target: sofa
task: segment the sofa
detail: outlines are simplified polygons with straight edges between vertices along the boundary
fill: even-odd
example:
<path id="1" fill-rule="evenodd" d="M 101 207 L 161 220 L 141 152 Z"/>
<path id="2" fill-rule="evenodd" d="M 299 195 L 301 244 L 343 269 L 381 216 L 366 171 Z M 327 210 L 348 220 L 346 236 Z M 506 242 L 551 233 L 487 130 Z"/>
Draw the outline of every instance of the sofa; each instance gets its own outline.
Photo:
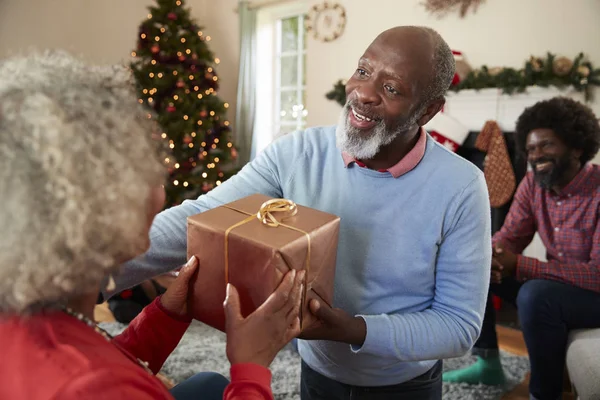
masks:
<path id="1" fill-rule="evenodd" d="M 566 366 L 573 390 L 578 399 L 583 400 L 593 400 L 600 399 L 600 329 L 587 329 L 583 330 L 575 330 L 570 333 L 567 346 L 566 359 Z"/>

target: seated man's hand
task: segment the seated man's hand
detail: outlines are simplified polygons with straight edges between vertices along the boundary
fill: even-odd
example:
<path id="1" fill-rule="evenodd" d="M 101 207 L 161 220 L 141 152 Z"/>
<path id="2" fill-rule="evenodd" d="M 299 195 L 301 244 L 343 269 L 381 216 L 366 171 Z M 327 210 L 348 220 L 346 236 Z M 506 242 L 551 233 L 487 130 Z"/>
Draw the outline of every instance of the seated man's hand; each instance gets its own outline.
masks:
<path id="1" fill-rule="evenodd" d="M 327 304 L 322 303 L 313 298 L 309 304 L 310 311 L 318 318 L 318 322 L 303 331 L 299 338 L 306 340 L 328 340 L 342 342 L 358 346 L 362 346 L 366 337 L 366 323 L 363 318 L 351 316 L 341 309 L 329 307 Z"/>
<path id="2" fill-rule="evenodd" d="M 224 304 L 226 317 L 226 329 L 227 339 L 226 354 L 231 364 L 252 363 L 268 367 L 281 349 L 300 333 L 300 324 L 299 315 L 302 298 L 302 285 L 306 271 L 297 272 L 293 270 L 285 275 L 279 286 L 260 307 L 244 319 L 240 310 L 240 301 L 238 292 L 230 283 L 227 287 L 227 296 Z"/>
<path id="3" fill-rule="evenodd" d="M 517 262 L 517 255 L 505 248 L 502 244 L 497 244 L 493 252 L 492 262 L 491 283 L 501 283 L 504 278 L 514 276 L 516 272 Z"/>
<path id="4" fill-rule="evenodd" d="M 190 283 L 192 277 L 196 271 L 198 266 L 198 261 L 196 257 L 192 256 L 188 261 L 181 269 L 176 279 L 170 283 L 169 287 L 164 294 L 161 295 L 160 300 L 162 306 L 167 310 L 177 315 L 184 316 L 188 316 L 188 295 Z"/>

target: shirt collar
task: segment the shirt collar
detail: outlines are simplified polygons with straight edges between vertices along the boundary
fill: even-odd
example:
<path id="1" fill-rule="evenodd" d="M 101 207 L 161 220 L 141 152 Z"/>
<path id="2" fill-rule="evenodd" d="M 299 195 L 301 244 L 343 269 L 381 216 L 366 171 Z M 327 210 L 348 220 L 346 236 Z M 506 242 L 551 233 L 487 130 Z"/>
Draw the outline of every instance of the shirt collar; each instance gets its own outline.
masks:
<path id="1" fill-rule="evenodd" d="M 409 172 L 417 166 L 424 156 L 426 147 L 427 137 L 425 130 L 421 127 L 419 139 L 413 148 L 396 164 L 386 170 L 379 170 L 379 172 L 389 172 L 395 179 Z M 362 167 L 366 167 L 365 164 L 355 159 L 346 152 L 342 152 L 342 156 L 345 166 L 347 167 L 353 162 Z"/>
<path id="2" fill-rule="evenodd" d="M 560 196 L 567 196 L 572 195 L 577 193 L 588 179 L 590 179 L 594 169 L 591 163 L 587 162 L 583 167 L 567 185 L 560 191 Z"/>

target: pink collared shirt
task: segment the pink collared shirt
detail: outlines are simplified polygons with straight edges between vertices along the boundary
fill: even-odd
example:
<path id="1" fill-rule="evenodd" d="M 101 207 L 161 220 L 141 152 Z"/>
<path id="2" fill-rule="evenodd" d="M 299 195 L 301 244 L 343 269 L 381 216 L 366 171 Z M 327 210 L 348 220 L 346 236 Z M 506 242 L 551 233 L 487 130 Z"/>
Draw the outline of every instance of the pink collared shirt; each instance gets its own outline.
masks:
<path id="1" fill-rule="evenodd" d="M 387 169 L 382 170 L 378 170 L 378 172 L 389 172 L 395 179 L 407 173 L 416 167 L 423 157 L 425 153 L 427 139 L 427 135 L 425 130 L 421 127 L 419 139 L 415 145 L 398 163 Z M 342 151 L 342 157 L 346 167 L 347 167 L 353 162 L 362 167 L 366 167 L 366 165 L 358 160 L 355 159 L 350 155 Z"/>

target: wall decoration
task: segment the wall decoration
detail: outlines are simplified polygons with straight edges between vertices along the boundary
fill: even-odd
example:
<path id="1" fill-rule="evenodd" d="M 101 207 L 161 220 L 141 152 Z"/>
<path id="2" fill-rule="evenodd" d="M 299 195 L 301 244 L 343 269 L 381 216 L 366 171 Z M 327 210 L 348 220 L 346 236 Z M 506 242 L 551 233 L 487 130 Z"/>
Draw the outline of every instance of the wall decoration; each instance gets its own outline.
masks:
<path id="1" fill-rule="evenodd" d="M 489 88 L 500 88 L 504 94 L 523 93 L 531 86 L 548 87 L 553 86 L 559 88 L 571 87 L 584 94 L 586 101 L 590 101 L 592 97 L 592 88 L 600 85 L 600 68 L 595 68 L 582 52 L 572 60 L 566 57 L 558 57 L 548 52 L 545 58 L 531 56 L 525 63 L 524 67 L 520 69 L 505 67 L 488 67 L 484 65 L 480 68 L 471 70 L 466 77 L 456 80 L 449 90 L 456 92 L 467 89 L 473 89 L 477 90 Z M 334 101 L 343 106 L 346 100 L 345 89 L 345 81 L 339 79 L 334 85 L 333 89 L 326 94 L 326 98 Z"/>
<path id="2" fill-rule="evenodd" d="M 439 17 L 443 17 L 453 12 L 459 12 L 461 18 L 464 18 L 469 10 L 470 8 L 474 13 L 482 2 L 486 0 L 424 0 L 423 4 L 429 12 Z"/>
<path id="3" fill-rule="evenodd" d="M 315 39 L 325 42 L 330 42 L 335 40 L 343 34 L 346 23 L 346 12 L 343 6 L 338 3 L 330 4 L 329 2 L 325 2 L 313 6 L 309 12 L 306 21 L 306 28 L 307 32 L 311 33 Z"/>

